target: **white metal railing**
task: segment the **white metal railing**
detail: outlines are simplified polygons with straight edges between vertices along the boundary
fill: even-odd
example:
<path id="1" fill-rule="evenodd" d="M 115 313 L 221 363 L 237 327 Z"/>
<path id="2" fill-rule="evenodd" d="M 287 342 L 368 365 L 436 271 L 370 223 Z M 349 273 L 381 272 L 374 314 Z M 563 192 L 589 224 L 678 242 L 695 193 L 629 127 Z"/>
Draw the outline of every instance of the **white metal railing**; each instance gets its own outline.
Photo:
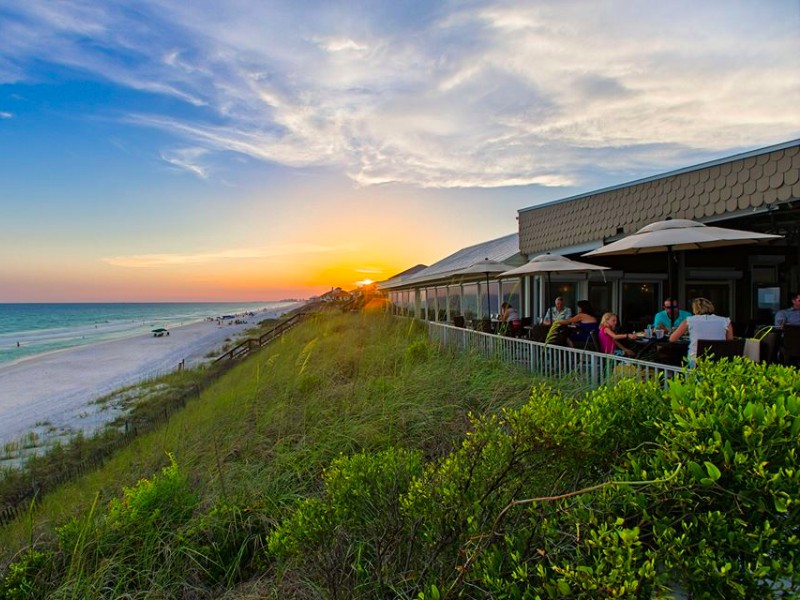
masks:
<path id="1" fill-rule="evenodd" d="M 518 364 L 537 374 L 555 377 L 578 374 L 595 388 L 625 377 L 633 377 L 646 381 L 659 379 L 665 387 L 668 380 L 681 373 L 682 368 L 663 364 L 590 351 L 546 344 L 523 339 L 511 338 L 458 327 L 438 322 L 425 321 L 430 338 L 441 346 L 462 351 L 475 351 L 488 358 L 496 358 L 507 363 Z"/>

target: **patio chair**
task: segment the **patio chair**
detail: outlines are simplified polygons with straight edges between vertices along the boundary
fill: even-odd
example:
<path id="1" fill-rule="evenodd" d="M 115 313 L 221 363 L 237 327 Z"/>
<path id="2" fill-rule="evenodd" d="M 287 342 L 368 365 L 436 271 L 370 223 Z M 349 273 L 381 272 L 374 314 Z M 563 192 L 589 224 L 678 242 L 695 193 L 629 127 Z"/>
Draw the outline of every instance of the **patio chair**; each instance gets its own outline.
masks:
<path id="1" fill-rule="evenodd" d="M 743 355 L 744 347 L 744 339 L 723 340 L 701 340 L 697 341 L 697 358 L 706 358 L 718 360 L 724 358 L 730 358 Z"/>
<path id="2" fill-rule="evenodd" d="M 767 362 L 771 363 L 776 361 L 777 356 L 778 342 L 781 334 L 775 330 L 771 330 L 762 338 L 760 345 L 761 360 Z"/>
<path id="3" fill-rule="evenodd" d="M 800 365 L 800 326 L 794 325 L 783 325 L 783 363 L 789 365 Z"/>
<path id="4" fill-rule="evenodd" d="M 589 351 L 600 352 L 599 330 L 594 329 L 589 332 L 589 335 L 584 345 L 583 349 Z"/>

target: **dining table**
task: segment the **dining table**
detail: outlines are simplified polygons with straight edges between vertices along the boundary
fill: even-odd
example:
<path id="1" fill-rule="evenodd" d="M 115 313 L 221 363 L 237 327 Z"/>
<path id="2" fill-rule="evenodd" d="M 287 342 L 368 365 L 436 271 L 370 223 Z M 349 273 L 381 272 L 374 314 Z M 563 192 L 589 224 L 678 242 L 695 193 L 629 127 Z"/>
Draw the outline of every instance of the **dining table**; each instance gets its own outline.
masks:
<path id="1" fill-rule="evenodd" d="M 688 353 L 689 343 L 689 337 L 685 336 L 675 341 L 670 341 L 666 335 L 659 338 L 655 336 L 647 337 L 646 334 L 639 334 L 632 340 L 634 345 L 637 359 L 677 366 L 681 366 Z"/>

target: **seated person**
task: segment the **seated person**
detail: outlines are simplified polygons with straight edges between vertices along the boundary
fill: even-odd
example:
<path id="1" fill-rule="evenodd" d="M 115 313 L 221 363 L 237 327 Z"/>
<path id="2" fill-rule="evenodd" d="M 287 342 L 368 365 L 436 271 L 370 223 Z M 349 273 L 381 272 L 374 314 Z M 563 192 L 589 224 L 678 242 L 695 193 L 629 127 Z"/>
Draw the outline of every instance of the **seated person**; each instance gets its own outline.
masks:
<path id="1" fill-rule="evenodd" d="M 688 352 L 689 365 L 694 366 L 696 362 L 698 340 L 733 340 L 733 328 L 729 318 L 720 316 L 714 314 L 714 304 L 704 298 L 697 298 L 692 301 L 692 310 L 694 314 L 683 321 L 672 333 L 669 338 L 671 342 L 675 342 L 688 332 L 690 340 Z"/>
<path id="2" fill-rule="evenodd" d="M 571 308 L 565 306 L 563 297 L 560 296 L 555 298 L 555 306 L 549 308 L 543 317 L 542 324 L 550 325 L 555 321 L 570 319 L 573 316 Z"/>
<path id="3" fill-rule="evenodd" d="M 780 310 L 776 313 L 774 323 L 776 327 L 782 327 L 785 325 L 800 325 L 800 292 L 793 292 L 790 296 L 792 306 L 786 309 Z"/>
<path id="4" fill-rule="evenodd" d="M 501 331 L 504 333 L 517 333 L 521 327 L 521 321 L 517 312 L 508 302 L 501 303 L 501 311 L 498 319 L 501 323 Z"/>
<path id="5" fill-rule="evenodd" d="M 665 298 L 663 305 L 664 309 L 655 315 L 653 325 L 653 329 L 661 329 L 667 332 L 671 331 L 682 323 L 687 318 L 691 316 L 690 312 L 679 309 L 679 304 L 677 299 L 669 298 Z"/>
<path id="6" fill-rule="evenodd" d="M 568 338 L 568 343 L 572 346 L 577 343 L 583 345 L 589 340 L 591 331 L 597 329 L 598 323 L 597 318 L 594 316 L 592 307 L 589 301 L 585 300 L 577 301 L 578 313 L 571 318 L 554 321 L 558 325 L 575 325 L 575 330 L 571 331 Z"/>
<path id="7" fill-rule="evenodd" d="M 600 321 L 598 335 L 601 352 L 618 356 L 628 356 L 632 357 L 636 355 L 632 350 L 624 346 L 619 340 L 628 339 L 633 339 L 634 334 L 619 334 L 614 331 L 618 324 L 618 316 L 614 313 L 608 312 L 604 313 Z"/>

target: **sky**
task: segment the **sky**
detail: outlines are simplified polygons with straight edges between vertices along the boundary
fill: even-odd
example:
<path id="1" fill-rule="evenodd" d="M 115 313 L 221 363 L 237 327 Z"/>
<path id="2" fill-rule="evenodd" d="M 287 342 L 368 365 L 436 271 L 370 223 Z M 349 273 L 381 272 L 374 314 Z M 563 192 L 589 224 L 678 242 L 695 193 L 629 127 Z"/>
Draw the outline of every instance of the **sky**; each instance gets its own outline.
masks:
<path id="1" fill-rule="evenodd" d="M 429 264 L 467 246 L 516 232 L 519 209 L 800 137 L 800 4 L 797 0 L 619 1 L 444 1 L 102 0 L 0 0 L 0 302 L 165 301 L 254 301 L 306 297 L 340 286 L 350 290 L 362 281 L 385 279 L 418 263 Z"/>

